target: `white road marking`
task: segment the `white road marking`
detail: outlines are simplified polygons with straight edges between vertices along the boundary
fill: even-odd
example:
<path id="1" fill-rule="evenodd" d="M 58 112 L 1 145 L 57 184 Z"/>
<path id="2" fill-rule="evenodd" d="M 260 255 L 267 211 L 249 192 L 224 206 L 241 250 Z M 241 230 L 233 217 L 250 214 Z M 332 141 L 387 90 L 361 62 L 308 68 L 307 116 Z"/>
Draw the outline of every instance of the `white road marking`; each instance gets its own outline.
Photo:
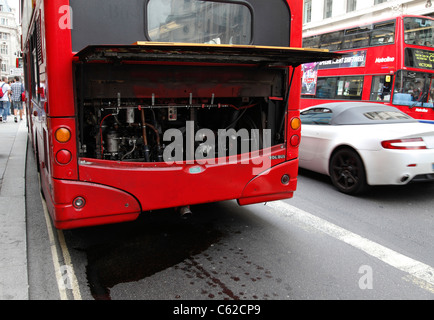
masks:
<path id="1" fill-rule="evenodd" d="M 68 275 L 71 282 L 70 284 L 74 299 L 75 300 L 82 300 L 81 294 L 79 288 L 78 281 L 74 271 L 73 266 L 69 252 L 69 251 L 66 244 L 64 236 L 63 231 L 59 230 L 57 230 L 58 236 L 59 241 L 62 252 L 64 259 L 65 265 L 69 266 L 68 271 Z"/>
<path id="2" fill-rule="evenodd" d="M 65 286 L 60 286 L 59 284 L 62 278 L 62 276 L 57 251 L 57 247 L 55 241 L 54 234 L 52 229 L 50 217 L 47 209 L 45 201 L 41 194 L 41 200 L 42 202 L 45 219 L 46 224 L 49 238 L 50 245 L 52 256 L 53 263 L 55 271 L 60 297 L 61 300 L 68 300 L 65 288 Z"/>
<path id="3" fill-rule="evenodd" d="M 344 242 L 382 261 L 395 268 L 407 273 L 414 278 L 424 282 L 428 283 L 428 287 L 432 289 L 434 285 L 434 268 L 428 265 L 413 259 L 356 234 L 307 212 L 281 201 L 274 201 L 266 204 L 267 206 L 296 220 L 308 226 L 316 229 L 334 238 Z M 419 282 L 419 286 L 427 289 L 426 283 L 423 287 Z"/>
<path id="4" fill-rule="evenodd" d="M 54 234 L 54 228 L 51 222 L 51 218 L 48 212 L 45 200 L 43 198 L 41 193 L 40 195 L 41 199 L 48 233 L 53 262 L 54 267 L 57 281 L 58 288 L 61 300 L 68 300 L 68 298 L 66 290 L 68 289 L 72 290 L 72 293 L 75 300 L 82 300 L 79 288 L 77 279 L 74 271 L 69 252 L 64 239 L 63 233 L 61 230 L 57 230 L 57 234 L 63 257 L 63 261 L 68 268 L 65 271 L 69 274 L 65 275 L 68 276 L 70 280 L 68 283 L 69 289 L 65 283 L 63 269 L 60 264 Z"/>

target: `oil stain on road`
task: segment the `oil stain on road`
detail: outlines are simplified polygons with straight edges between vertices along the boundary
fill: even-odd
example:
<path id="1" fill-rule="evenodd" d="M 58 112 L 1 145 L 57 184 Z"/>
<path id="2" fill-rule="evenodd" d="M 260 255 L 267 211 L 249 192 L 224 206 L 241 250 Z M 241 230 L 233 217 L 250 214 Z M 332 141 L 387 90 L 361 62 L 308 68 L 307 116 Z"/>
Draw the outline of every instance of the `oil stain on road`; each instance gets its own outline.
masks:
<path id="1" fill-rule="evenodd" d="M 80 237 L 80 248 L 74 248 L 86 252 L 87 258 L 87 264 L 86 268 L 88 283 L 93 297 L 98 300 L 111 300 L 109 289 L 120 283 L 136 281 L 143 279 L 177 264 L 207 249 L 210 245 L 219 241 L 221 234 L 218 230 L 214 229 L 211 222 L 198 219 L 185 220 L 180 218 L 176 213 L 170 210 L 147 213 L 134 222 L 97 227 L 75 231 L 75 237 Z"/>
<path id="2" fill-rule="evenodd" d="M 156 293 L 159 299 L 219 299 L 232 300 L 289 298 L 292 294 L 291 284 L 270 268 L 273 264 L 262 260 L 262 255 L 258 253 L 258 243 L 264 251 L 262 237 L 257 233 L 264 229 L 264 221 L 251 219 L 253 213 L 247 209 L 243 209 L 231 203 L 198 205 L 193 210 L 193 217 L 186 220 L 180 218 L 178 213 L 173 210 L 162 210 L 142 214 L 138 220 L 126 223 L 78 229 L 68 234 L 68 246 L 75 252 L 86 253 L 81 269 L 85 269 L 87 284 L 94 299 L 99 300 L 112 300 L 111 291 L 116 286 L 117 290 L 112 299 L 122 298 L 118 294 L 127 288 L 125 293 L 136 298 L 142 295 L 143 299 L 150 299 L 147 283 L 161 272 L 169 271 L 165 291 Z M 174 287 L 172 281 L 179 281 L 179 287 L 172 291 Z M 132 286 L 125 285 L 135 282 Z"/>

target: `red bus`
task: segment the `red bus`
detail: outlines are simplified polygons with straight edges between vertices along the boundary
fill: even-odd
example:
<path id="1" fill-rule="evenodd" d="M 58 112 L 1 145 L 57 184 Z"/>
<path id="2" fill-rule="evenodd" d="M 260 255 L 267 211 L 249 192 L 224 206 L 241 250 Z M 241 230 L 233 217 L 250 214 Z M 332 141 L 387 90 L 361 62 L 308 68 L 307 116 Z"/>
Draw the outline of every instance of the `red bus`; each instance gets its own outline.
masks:
<path id="1" fill-rule="evenodd" d="M 434 123 L 434 111 L 433 107 L 434 91 L 434 83 L 433 79 L 434 71 L 434 19 L 429 17 L 404 15 L 391 19 L 312 36 L 306 36 L 303 40 L 303 48 L 325 48 L 345 54 L 342 58 L 337 60 L 304 65 L 302 96 L 301 104 L 302 108 L 326 102 L 355 100 L 382 103 L 394 106 L 413 117 L 421 121 Z"/>
<path id="2" fill-rule="evenodd" d="M 154 0 L 37 0 L 22 2 L 23 47 L 29 130 L 40 173 L 41 187 L 50 214 L 56 228 L 64 229 L 135 220 L 142 212 L 166 208 L 179 208 L 187 212 L 190 205 L 234 199 L 241 205 L 290 198 L 296 190 L 300 126 L 299 113 L 301 64 L 319 59 L 327 60 L 335 56 L 323 50 L 306 50 L 301 48 L 302 3 L 297 0 L 248 1 Z"/>

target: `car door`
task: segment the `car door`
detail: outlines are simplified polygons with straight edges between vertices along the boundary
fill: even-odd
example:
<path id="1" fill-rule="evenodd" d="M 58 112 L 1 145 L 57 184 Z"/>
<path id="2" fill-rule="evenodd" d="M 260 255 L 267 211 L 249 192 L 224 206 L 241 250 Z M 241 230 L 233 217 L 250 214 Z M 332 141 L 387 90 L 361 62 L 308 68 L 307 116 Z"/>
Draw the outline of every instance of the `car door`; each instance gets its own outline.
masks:
<path id="1" fill-rule="evenodd" d="M 301 130 L 301 141 L 299 150 L 300 166 L 308 169 L 315 170 L 318 158 L 321 158 L 321 154 L 320 150 L 324 150 L 324 139 L 327 135 L 322 134 L 330 127 L 332 112 L 329 108 L 314 108 L 301 112 L 302 129 Z"/>

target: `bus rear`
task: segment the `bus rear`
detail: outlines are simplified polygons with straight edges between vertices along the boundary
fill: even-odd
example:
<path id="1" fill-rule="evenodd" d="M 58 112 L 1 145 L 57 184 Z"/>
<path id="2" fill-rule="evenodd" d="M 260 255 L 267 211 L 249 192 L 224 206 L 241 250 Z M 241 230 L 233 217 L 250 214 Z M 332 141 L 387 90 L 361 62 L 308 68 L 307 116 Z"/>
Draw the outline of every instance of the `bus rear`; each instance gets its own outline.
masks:
<path id="1" fill-rule="evenodd" d="M 72 228 L 134 220 L 141 212 L 172 207 L 187 210 L 190 205 L 234 199 L 241 205 L 290 198 L 296 189 L 300 132 L 299 110 L 300 84 L 300 63 L 333 57 L 321 50 L 311 51 L 301 49 L 301 4 L 297 1 L 204 1 L 134 0 L 121 2 L 112 0 L 86 1 L 53 0 L 35 2 L 24 47 L 30 100 L 28 105 L 33 143 L 37 155 L 42 187 L 49 211 L 57 228 Z"/>

